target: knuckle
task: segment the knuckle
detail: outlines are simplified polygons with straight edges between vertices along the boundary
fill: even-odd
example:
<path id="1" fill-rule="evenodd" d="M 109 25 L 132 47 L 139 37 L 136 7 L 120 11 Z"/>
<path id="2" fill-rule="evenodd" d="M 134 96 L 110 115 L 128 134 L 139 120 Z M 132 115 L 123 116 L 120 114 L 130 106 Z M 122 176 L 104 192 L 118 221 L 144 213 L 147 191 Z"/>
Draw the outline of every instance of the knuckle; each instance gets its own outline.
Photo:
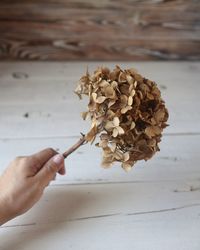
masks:
<path id="1" fill-rule="evenodd" d="M 25 165 L 29 164 L 29 157 L 22 157 L 20 161 L 21 163 L 21 164 Z"/>
<path id="2" fill-rule="evenodd" d="M 28 157 L 21 156 L 17 156 L 14 160 L 16 162 L 20 164 L 26 164 L 28 161 Z"/>
<path id="3" fill-rule="evenodd" d="M 50 147 L 45 150 L 47 151 L 51 154 L 53 155 L 57 153 L 53 148 Z"/>
<path id="4" fill-rule="evenodd" d="M 34 155 L 35 156 L 31 156 L 31 158 L 30 158 L 33 165 L 37 167 L 41 166 L 41 162 L 39 158 L 38 157 Z"/>
<path id="5" fill-rule="evenodd" d="M 20 156 L 18 156 L 14 158 L 15 163 L 16 162 L 19 162 L 20 161 L 22 157 Z"/>

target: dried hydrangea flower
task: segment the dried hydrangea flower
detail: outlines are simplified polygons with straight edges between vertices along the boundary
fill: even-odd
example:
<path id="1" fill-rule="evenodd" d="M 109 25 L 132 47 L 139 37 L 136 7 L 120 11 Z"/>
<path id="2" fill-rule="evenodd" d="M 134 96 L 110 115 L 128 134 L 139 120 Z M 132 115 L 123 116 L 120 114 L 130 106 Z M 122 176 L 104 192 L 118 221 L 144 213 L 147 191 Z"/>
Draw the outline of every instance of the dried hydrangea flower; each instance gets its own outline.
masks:
<path id="1" fill-rule="evenodd" d="M 115 162 L 121 162 L 121 166 L 127 171 L 131 169 L 134 164 L 139 160 L 149 160 L 159 149 L 158 144 L 161 140 L 162 133 L 163 129 L 167 126 L 168 112 L 166 108 L 160 92 L 155 82 L 145 78 L 139 74 L 135 69 L 129 69 L 123 70 L 118 66 L 112 71 L 104 67 L 99 68 L 91 75 L 87 72 L 80 80 L 75 92 L 81 99 L 83 94 L 89 96 L 88 110 L 82 113 L 83 119 L 91 118 L 91 128 L 83 140 L 93 143 L 98 133 L 100 139 L 96 146 L 101 147 L 103 151 L 103 156 L 102 165 L 109 168 Z"/>

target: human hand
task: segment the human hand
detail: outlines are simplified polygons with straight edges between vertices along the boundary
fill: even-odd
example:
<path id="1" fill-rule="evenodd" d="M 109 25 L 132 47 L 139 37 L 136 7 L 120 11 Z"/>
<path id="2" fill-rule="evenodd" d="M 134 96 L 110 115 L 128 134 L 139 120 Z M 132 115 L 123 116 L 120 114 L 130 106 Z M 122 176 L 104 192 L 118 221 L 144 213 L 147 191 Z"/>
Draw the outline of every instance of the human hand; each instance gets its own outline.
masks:
<path id="1" fill-rule="evenodd" d="M 15 217 L 24 213 L 30 209 L 41 197 L 46 186 L 56 177 L 56 173 L 63 175 L 65 174 L 64 157 L 60 154 L 59 154 L 51 148 L 47 148 L 35 154 L 28 156 L 18 157 L 11 162 L 4 172 L 0 178 L 0 225 Z"/>

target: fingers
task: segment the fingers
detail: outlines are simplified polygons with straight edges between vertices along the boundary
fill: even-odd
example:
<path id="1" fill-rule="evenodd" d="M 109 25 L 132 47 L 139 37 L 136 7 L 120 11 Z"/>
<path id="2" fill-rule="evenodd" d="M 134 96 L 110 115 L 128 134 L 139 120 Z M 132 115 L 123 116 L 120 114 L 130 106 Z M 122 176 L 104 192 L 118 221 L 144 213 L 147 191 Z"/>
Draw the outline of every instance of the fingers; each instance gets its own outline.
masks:
<path id="1" fill-rule="evenodd" d="M 51 148 L 47 148 L 34 154 L 27 157 L 26 156 L 24 161 L 26 161 L 24 165 L 23 163 L 25 170 L 24 168 L 24 173 L 27 177 L 31 177 L 35 175 L 51 157 L 57 154 L 57 152 Z"/>
<path id="2" fill-rule="evenodd" d="M 47 148 L 32 155 L 30 157 L 37 160 L 39 164 L 37 164 L 41 166 L 40 167 L 41 169 L 43 165 L 52 157 L 57 154 L 58 154 L 55 150 L 51 148 Z"/>
<path id="3" fill-rule="evenodd" d="M 37 178 L 44 187 L 48 185 L 50 181 L 54 179 L 57 172 L 63 173 L 64 171 L 64 158 L 62 154 L 56 154 L 46 162 L 40 170 L 35 176 L 35 178 Z"/>

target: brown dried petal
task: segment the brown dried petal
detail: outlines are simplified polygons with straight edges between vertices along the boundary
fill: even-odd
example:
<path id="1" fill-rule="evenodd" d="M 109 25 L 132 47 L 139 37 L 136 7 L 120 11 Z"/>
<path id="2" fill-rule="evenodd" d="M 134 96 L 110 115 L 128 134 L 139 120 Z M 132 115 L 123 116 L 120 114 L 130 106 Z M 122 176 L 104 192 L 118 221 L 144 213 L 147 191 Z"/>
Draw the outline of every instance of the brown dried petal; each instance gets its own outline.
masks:
<path id="1" fill-rule="evenodd" d="M 102 96 L 98 96 L 100 97 L 96 98 L 96 103 L 100 104 L 104 102 L 107 98 L 108 97 Z"/>
<path id="2" fill-rule="evenodd" d="M 108 81 L 104 80 L 102 80 L 99 84 L 99 86 L 105 88 L 110 85 Z"/>
<path id="3" fill-rule="evenodd" d="M 128 104 L 130 107 L 133 103 L 133 99 L 132 96 L 129 96 L 128 99 Z"/>
<path id="4" fill-rule="evenodd" d="M 130 96 L 133 97 L 135 94 L 136 92 L 133 88 L 130 92 Z"/>
<path id="5" fill-rule="evenodd" d="M 126 82 L 127 79 L 126 76 L 125 72 L 120 72 L 118 79 L 119 82 Z"/>
<path id="6" fill-rule="evenodd" d="M 133 84 L 134 82 L 133 76 L 132 78 L 130 75 L 126 75 L 126 79 L 129 84 Z"/>
<path id="7" fill-rule="evenodd" d="M 117 128 L 114 128 L 113 131 L 112 135 L 113 137 L 117 137 L 117 136 L 119 133 Z"/>
<path id="8" fill-rule="evenodd" d="M 159 110 L 155 113 L 154 117 L 155 119 L 158 123 L 162 121 L 164 119 L 165 115 L 165 110 L 161 110 L 163 109 Z"/>
<path id="9" fill-rule="evenodd" d="M 150 137 L 150 138 L 156 136 L 154 135 L 159 135 L 161 133 L 161 129 L 157 126 L 150 126 L 146 128 L 145 131 L 146 135 Z"/>
<path id="10" fill-rule="evenodd" d="M 105 96 L 108 98 L 115 98 L 116 95 L 115 92 L 114 88 L 110 86 L 107 86 L 105 89 Z"/>
<path id="11" fill-rule="evenodd" d="M 94 101 L 95 103 L 97 98 L 97 93 L 92 93 L 92 97 Z"/>
<path id="12" fill-rule="evenodd" d="M 131 123 L 130 130 L 134 129 L 136 124 L 135 123 L 133 120 Z"/>
<path id="13" fill-rule="evenodd" d="M 110 102 L 109 100 L 108 107 L 109 108 L 113 105 L 115 104 L 116 100 L 111 100 Z"/>
<path id="14" fill-rule="evenodd" d="M 95 139 L 97 132 L 97 128 L 95 125 L 87 134 L 85 138 L 86 138 L 86 141 L 90 141 L 91 142 Z"/>
<path id="15" fill-rule="evenodd" d="M 125 171 L 129 172 L 132 168 L 132 166 L 130 164 L 126 163 L 122 163 L 122 167 Z"/>
<path id="16" fill-rule="evenodd" d="M 103 148 L 109 147 L 108 146 L 108 140 L 102 140 L 99 142 L 99 146 Z"/>
<path id="17" fill-rule="evenodd" d="M 118 117 L 114 117 L 113 122 L 114 127 L 115 126 L 119 126 L 120 122 Z"/>
<path id="18" fill-rule="evenodd" d="M 118 150 L 116 150 L 114 156 L 116 160 L 123 160 L 123 153 Z"/>
<path id="19" fill-rule="evenodd" d="M 113 129 L 114 127 L 114 125 L 112 121 L 108 121 L 107 123 L 106 121 L 105 127 L 107 131 L 108 129 L 108 131 Z"/>
<path id="20" fill-rule="evenodd" d="M 121 127 L 119 126 L 115 128 L 118 130 L 118 134 L 121 135 L 125 133 L 124 129 Z"/>
<path id="21" fill-rule="evenodd" d="M 85 120 L 87 118 L 88 114 L 88 112 L 82 112 L 81 114 L 83 119 Z"/>
<path id="22" fill-rule="evenodd" d="M 125 152 L 127 153 L 124 153 L 123 158 L 124 156 L 124 161 L 123 159 L 124 162 L 128 161 L 130 157 L 129 152 Z"/>
<path id="23" fill-rule="evenodd" d="M 132 107 L 130 106 L 126 106 L 126 107 L 121 109 L 121 113 L 124 114 L 128 111 L 132 109 Z"/>
<path id="24" fill-rule="evenodd" d="M 107 67 L 103 67 L 101 71 L 103 73 L 101 74 L 105 76 L 103 77 L 109 77 L 110 71 Z"/>
<path id="25" fill-rule="evenodd" d="M 103 140 L 109 140 L 109 135 L 105 133 L 103 133 L 100 135 L 100 139 Z"/>
<path id="26" fill-rule="evenodd" d="M 128 101 L 128 97 L 126 95 L 122 95 L 120 96 L 121 106 L 125 106 L 124 107 L 127 105 Z"/>

